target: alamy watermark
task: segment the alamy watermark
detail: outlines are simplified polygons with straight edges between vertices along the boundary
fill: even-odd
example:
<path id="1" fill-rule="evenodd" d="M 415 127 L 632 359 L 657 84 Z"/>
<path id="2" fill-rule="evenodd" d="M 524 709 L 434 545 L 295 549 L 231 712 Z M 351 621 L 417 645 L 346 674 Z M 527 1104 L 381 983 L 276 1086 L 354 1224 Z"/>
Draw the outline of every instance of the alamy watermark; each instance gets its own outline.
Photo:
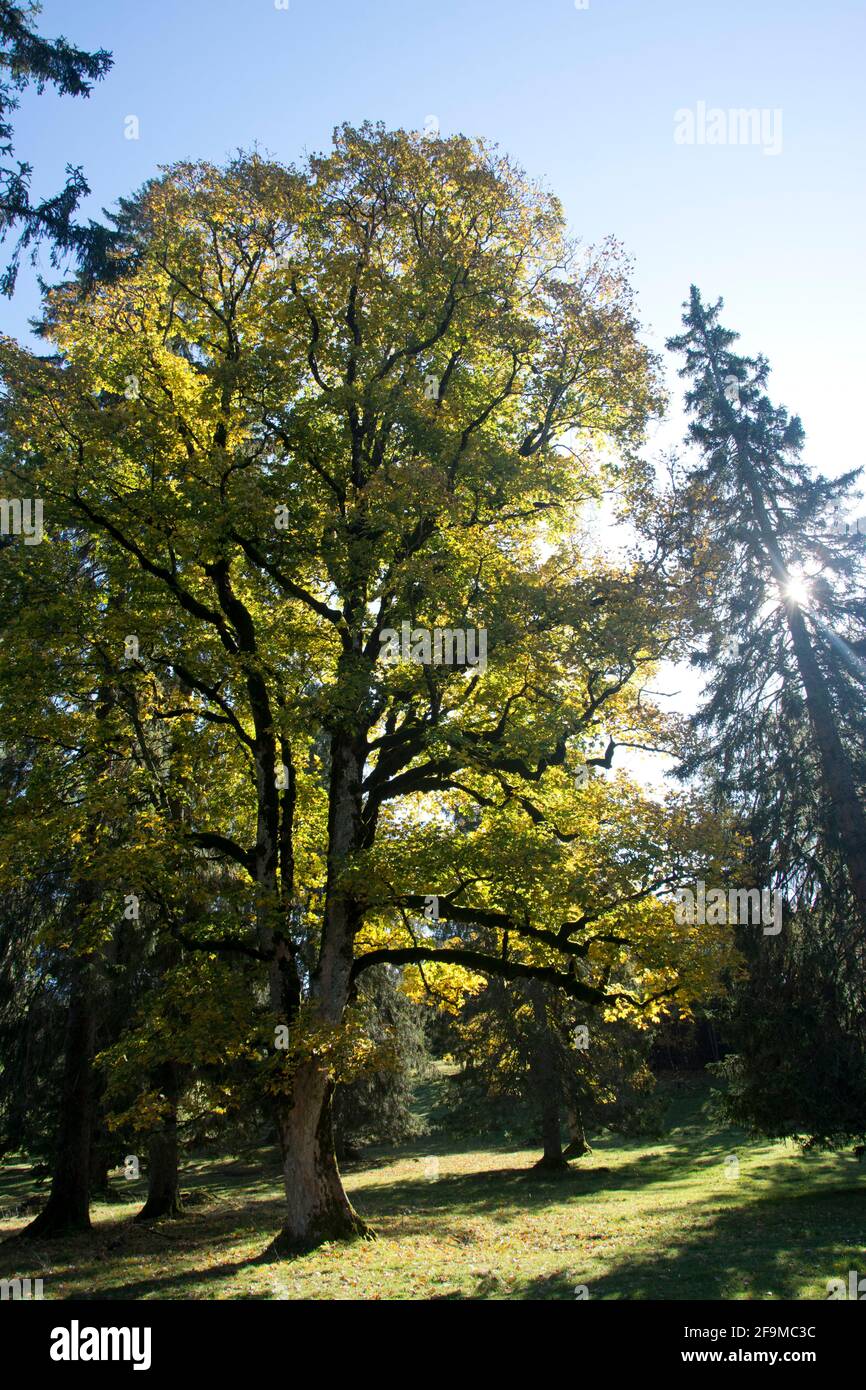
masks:
<path id="1" fill-rule="evenodd" d="M 43 499 L 0 498 L 0 535 L 23 535 L 25 545 L 37 545 L 43 540 Z"/>
<path id="2" fill-rule="evenodd" d="M 708 107 L 705 101 L 698 101 L 695 108 L 678 108 L 674 114 L 674 142 L 679 145 L 748 146 L 761 146 L 764 155 L 775 156 L 782 152 L 782 110 L 778 108 L 734 108 L 726 110 L 718 107 Z"/>
<path id="3" fill-rule="evenodd" d="M 476 668 L 483 672 L 487 664 L 487 630 L 483 628 L 412 628 L 408 621 L 403 621 L 399 632 L 393 628 L 384 628 L 380 636 L 382 660 L 387 664 L 395 664 L 401 661 L 429 665 L 450 665 Z"/>
<path id="4" fill-rule="evenodd" d="M 860 1277 L 858 1271 L 849 1269 L 847 1282 L 840 1278 L 828 1279 L 826 1283 L 828 1300 L 847 1300 L 862 1301 L 866 1300 L 866 1278 Z"/>
<path id="5" fill-rule="evenodd" d="M 52 1329 L 49 1356 L 54 1361 L 92 1361 L 131 1362 L 134 1371 L 147 1370 L 151 1365 L 152 1329 L 148 1327 L 107 1327 L 81 1326 L 77 1319 L 72 1319 L 69 1327 L 59 1326 Z"/>
<path id="6" fill-rule="evenodd" d="M 16 1301 L 43 1300 L 43 1278 L 32 1279 L 28 1277 L 14 1277 L 7 1279 L 0 1279 L 0 1301 L 12 1300 Z"/>
<path id="7" fill-rule="evenodd" d="M 858 517 L 844 516 L 841 507 L 836 506 L 832 510 L 830 516 L 830 535 L 847 538 L 856 535 L 866 536 L 866 515 Z"/>
<path id="8" fill-rule="evenodd" d="M 715 888 L 707 891 L 704 881 L 697 881 L 694 890 L 688 887 L 677 889 L 675 896 L 675 919 L 678 925 L 719 925 L 727 923 L 736 925 L 763 924 L 763 935 L 777 935 L 782 927 L 783 898 L 778 890 L 758 889 Z"/>

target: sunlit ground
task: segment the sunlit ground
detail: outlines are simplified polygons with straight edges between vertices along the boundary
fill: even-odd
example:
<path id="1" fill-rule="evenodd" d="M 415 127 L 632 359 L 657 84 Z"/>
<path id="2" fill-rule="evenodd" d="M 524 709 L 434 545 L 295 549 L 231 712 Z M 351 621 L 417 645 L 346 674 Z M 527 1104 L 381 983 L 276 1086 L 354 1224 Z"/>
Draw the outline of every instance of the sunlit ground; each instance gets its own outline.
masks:
<path id="1" fill-rule="evenodd" d="M 803 1155 L 792 1145 L 749 1142 L 739 1132 L 717 1130 L 706 1116 L 705 1086 L 674 1099 L 664 1134 L 653 1141 L 595 1140 L 593 1155 L 573 1164 L 565 1179 L 542 1179 L 530 1170 L 538 1151 L 447 1139 L 443 1134 L 394 1150 L 372 1150 L 346 1173 L 355 1206 L 378 1231 L 378 1240 L 332 1245 L 282 1264 L 260 1257 L 280 1221 L 279 1176 L 270 1152 L 188 1165 L 182 1183 L 194 1196 L 186 1217 L 145 1229 L 132 1223 L 144 1185 L 114 1181 L 122 1203 L 95 1205 L 93 1235 L 64 1243 L 0 1247 L 0 1276 L 43 1276 L 45 1298 L 341 1299 L 526 1298 L 574 1299 L 577 1286 L 585 1285 L 590 1299 L 825 1299 L 828 1279 L 866 1273 L 866 1166 L 849 1155 Z M 31 1189 L 23 1168 L 7 1169 L 0 1185 L 0 1207 L 21 1203 Z M 22 1228 L 23 1218 L 0 1224 L 2 1236 Z"/>

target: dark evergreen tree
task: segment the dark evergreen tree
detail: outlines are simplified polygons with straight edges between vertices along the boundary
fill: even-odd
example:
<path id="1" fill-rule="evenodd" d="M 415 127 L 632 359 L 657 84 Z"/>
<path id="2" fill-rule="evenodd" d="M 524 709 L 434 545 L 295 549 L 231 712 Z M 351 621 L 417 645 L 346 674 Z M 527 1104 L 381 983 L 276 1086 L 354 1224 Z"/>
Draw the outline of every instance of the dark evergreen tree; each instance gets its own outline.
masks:
<path id="1" fill-rule="evenodd" d="M 375 1062 L 354 1080 L 337 1086 L 334 1097 L 334 1126 L 336 1151 L 339 1159 L 351 1158 L 360 1145 L 379 1142 L 393 1143 L 410 1137 L 417 1127 L 411 1108 L 414 1082 L 423 1074 L 428 1062 L 425 1027 L 425 1008 L 412 1000 L 400 987 L 400 972 L 392 967 L 382 966 L 365 973 L 358 982 L 359 1001 L 364 1008 L 366 1032 L 375 1045 Z"/>
<path id="2" fill-rule="evenodd" d="M 693 416 L 689 434 L 700 450 L 700 462 L 685 474 L 680 519 L 704 579 L 704 619 L 711 641 L 697 663 L 715 668 L 695 727 L 702 739 L 683 766 L 687 775 L 701 767 L 723 790 L 737 794 L 763 858 L 762 867 L 796 907 L 813 908 L 815 894 L 834 879 L 839 917 L 852 915 L 859 927 L 858 956 L 866 949 L 866 668 L 857 651 L 866 638 L 866 594 L 861 537 L 840 535 L 834 525 L 858 474 L 853 471 L 833 480 L 811 473 L 800 457 L 804 436 L 800 420 L 772 404 L 764 391 L 770 369 L 766 359 L 736 356 L 731 349 L 737 335 L 719 325 L 720 302 L 707 309 L 693 286 L 682 334 L 667 345 L 685 354 L 683 373 L 693 380 L 685 400 Z"/>
<path id="3" fill-rule="evenodd" d="M 68 974 L 60 954 L 39 941 L 45 927 L 62 909 L 64 883 L 57 869 L 0 896 L 0 1156 L 24 1152 L 40 1167 L 53 1159 L 62 1068 L 62 1048 L 58 1048 L 58 1039 L 62 1039 L 69 1005 Z M 0 774 L 0 780 L 10 781 L 11 765 L 8 759 Z"/>
<path id="4" fill-rule="evenodd" d="M 103 258 L 110 233 L 98 224 L 80 225 L 73 220 L 80 202 L 90 191 L 81 168 L 67 165 L 64 187 L 52 196 L 33 202 L 31 190 L 32 165 L 14 159 L 12 114 L 20 104 L 18 94 L 32 84 L 40 94 L 50 84 L 61 95 L 86 96 L 113 64 L 108 51 L 87 52 L 72 45 L 63 37 L 47 41 L 32 26 L 41 6 L 31 3 L 21 5 L 0 0 L 0 196 L 0 243 L 17 230 L 17 239 L 7 266 L 0 277 L 0 292 L 9 296 L 13 293 L 22 253 L 29 248 L 33 253 L 43 241 L 51 245 L 51 265 L 59 265 L 63 256 L 71 254 L 79 264 L 96 263 Z"/>
<path id="5" fill-rule="evenodd" d="M 670 340 L 669 347 L 685 353 L 691 440 L 700 447 L 700 460 L 680 477 L 675 515 L 700 583 L 699 625 L 708 641 L 693 659 L 709 676 L 703 703 L 693 722 L 693 744 L 680 770 L 684 777 L 701 772 L 711 793 L 731 802 L 741 827 L 755 884 L 782 892 L 788 906 L 779 938 L 739 931 L 748 969 L 734 991 L 726 1033 L 734 1049 L 721 1068 L 729 1083 L 726 1107 L 729 1119 L 772 1136 L 798 1136 L 808 1143 L 837 1144 L 862 1135 L 866 1114 L 866 1039 L 862 1025 L 866 952 L 866 671 L 862 658 L 866 628 L 863 538 L 838 525 L 858 474 L 852 471 L 832 480 L 814 473 L 802 462 L 803 425 L 767 397 L 768 362 L 734 354 L 736 335 L 719 325 L 721 302 L 706 308 L 693 286 L 681 336 Z"/>
<path id="6" fill-rule="evenodd" d="M 827 922 L 818 914 L 809 919 L 792 919 L 786 933 L 757 945 L 752 930 L 741 930 L 741 946 L 749 967 L 733 994 L 725 1034 L 735 1050 L 711 1068 L 727 1083 L 718 1098 L 722 1119 L 755 1133 L 775 1138 L 798 1138 L 807 1148 L 840 1148 L 849 1142 L 866 1140 L 866 1015 L 863 994 L 839 968 L 837 944 Z"/>

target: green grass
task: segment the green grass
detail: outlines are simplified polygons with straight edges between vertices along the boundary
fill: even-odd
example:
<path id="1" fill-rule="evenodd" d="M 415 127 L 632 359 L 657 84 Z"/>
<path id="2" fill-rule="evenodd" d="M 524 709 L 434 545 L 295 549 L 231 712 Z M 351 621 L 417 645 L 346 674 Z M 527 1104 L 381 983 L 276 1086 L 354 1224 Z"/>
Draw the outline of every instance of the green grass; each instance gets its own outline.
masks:
<path id="1" fill-rule="evenodd" d="M 68 1241 L 0 1247 L 0 1276 L 43 1276 L 45 1298 L 346 1299 L 574 1299 L 576 1285 L 585 1284 L 593 1299 L 824 1299 L 827 1279 L 866 1269 L 866 1167 L 849 1155 L 803 1155 L 795 1145 L 749 1141 L 741 1132 L 714 1127 L 702 1084 L 673 1100 L 664 1134 L 651 1142 L 604 1138 L 562 1178 L 542 1178 L 531 1170 L 539 1151 L 434 1131 L 431 1137 L 393 1149 L 370 1150 L 344 1174 L 353 1202 L 378 1233 L 378 1240 L 331 1245 L 287 1262 L 264 1260 L 261 1254 L 280 1224 L 280 1178 L 272 1152 L 191 1163 L 184 1168 L 183 1187 L 199 1196 L 184 1218 L 143 1229 L 131 1221 L 142 1200 L 143 1186 L 117 1177 L 113 1185 L 124 1203 L 96 1203 L 93 1234 Z M 6 1169 L 0 1184 L 0 1209 L 19 1204 L 31 1191 L 24 1166 Z M 422 1109 L 433 1111 L 444 1076 L 420 1097 Z M 26 1217 L 0 1221 L 0 1240 L 23 1227 Z M 737 1154 L 740 1175 L 729 1178 L 725 1158 Z"/>

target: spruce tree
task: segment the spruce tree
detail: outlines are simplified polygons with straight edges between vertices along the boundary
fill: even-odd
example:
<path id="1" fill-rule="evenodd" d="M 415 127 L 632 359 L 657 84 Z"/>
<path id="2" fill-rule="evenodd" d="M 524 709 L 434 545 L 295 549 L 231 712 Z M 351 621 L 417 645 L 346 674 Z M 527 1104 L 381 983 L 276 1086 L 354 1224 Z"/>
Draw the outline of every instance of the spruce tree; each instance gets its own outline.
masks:
<path id="1" fill-rule="evenodd" d="M 719 324 L 721 301 L 707 308 L 693 286 L 681 336 L 669 339 L 668 347 L 686 355 L 682 372 L 693 381 L 685 400 L 692 416 L 689 433 L 701 460 L 685 474 L 680 519 L 704 580 L 704 625 L 711 639 L 697 662 L 715 670 L 695 726 L 703 738 L 683 767 L 686 773 L 711 769 L 717 785 L 738 795 L 752 837 L 764 847 L 762 868 L 798 907 L 813 907 L 815 894 L 832 886 L 840 913 L 856 922 L 856 955 L 866 945 L 866 833 L 864 735 L 866 731 L 866 667 L 861 656 L 866 630 L 862 536 L 844 534 L 838 523 L 858 474 L 852 471 L 832 480 L 812 473 L 800 457 L 805 435 L 800 420 L 769 400 L 765 389 L 770 368 L 766 358 L 740 356 L 731 351 L 738 335 Z"/>
<path id="2" fill-rule="evenodd" d="M 31 85 L 41 94 L 49 84 L 61 95 L 88 96 L 94 83 L 106 75 L 113 63 L 107 51 L 88 52 L 71 45 L 65 38 L 45 39 L 32 26 L 41 6 L 34 3 L 18 4 L 0 0 L 0 244 L 14 229 L 19 234 L 9 262 L 0 275 L 0 294 L 11 296 L 15 286 L 21 254 L 29 248 L 33 254 L 43 241 L 51 245 L 51 265 L 58 265 L 64 255 L 71 254 L 82 268 L 101 264 L 111 236 L 107 229 L 91 221 L 88 227 L 75 222 L 75 213 L 82 199 L 90 190 L 81 167 L 66 165 L 66 183 L 57 193 L 34 202 L 31 191 L 32 165 L 14 158 L 12 114 L 19 106 L 18 93 Z"/>
<path id="3" fill-rule="evenodd" d="M 691 439 L 699 447 L 700 459 L 681 476 L 674 513 L 699 581 L 698 626 L 708 641 L 692 659 L 709 674 L 703 704 L 693 720 L 693 745 L 680 770 L 685 777 L 701 772 L 712 792 L 732 804 L 741 826 L 756 883 L 782 891 L 788 904 L 782 935 L 756 936 L 753 927 L 737 929 L 747 969 L 733 990 L 726 1034 L 734 1050 L 719 1067 L 728 1084 L 723 1109 L 728 1120 L 766 1135 L 798 1137 L 809 1145 L 835 1147 L 866 1132 L 866 1028 L 864 1024 L 866 924 L 866 819 L 864 815 L 866 707 L 864 538 L 839 524 L 858 474 L 852 471 L 832 480 L 812 473 L 800 458 L 804 435 L 800 420 L 770 402 L 765 389 L 770 367 L 765 358 L 739 356 L 732 351 L 737 336 L 719 323 L 722 301 L 706 308 L 693 286 L 682 333 L 668 346 L 685 354 Z"/>

